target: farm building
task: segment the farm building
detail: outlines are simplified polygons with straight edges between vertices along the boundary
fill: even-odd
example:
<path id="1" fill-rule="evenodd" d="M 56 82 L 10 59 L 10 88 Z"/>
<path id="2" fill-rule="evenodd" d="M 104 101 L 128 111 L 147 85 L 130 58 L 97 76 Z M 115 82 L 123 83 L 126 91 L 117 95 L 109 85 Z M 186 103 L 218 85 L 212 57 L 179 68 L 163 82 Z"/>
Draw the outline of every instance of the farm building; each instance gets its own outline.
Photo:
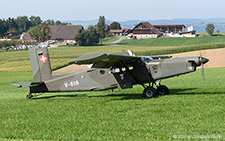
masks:
<path id="1" fill-rule="evenodd" d="M 111 30 L 109 31 L 112 36 L 121 36 L 129 34 L 131 30 L 127 28 L 122 28 L 124 29 Z"/>
<path id="2" fill-rule="evenodd" d="M 132 29 L 130 34 L 128 34 L 128 38 L 135 39 L 145 39 L 149 38 L 166 37 L 196 37 L 195 32 L 192 26 L 192 30 L 185 32 L 186 26 L 184 25 L 152 25 L 148 22 L 141 22 Z"/>
<path id="3" fill-rule="evenodd" d="M 29 42 L 36 42 L 36 40 L 31 37 L 30 34 L 24 32 L 24 34 L 23 32 L 20 38 L 22 41 Z"/>
<path id="4" fill-rule="evenodd" d="M 162 32 L 167 33 L 172 33 L 170 32 L 176 33 L 185 32 L 185 27 L 186 29 L 185 25 L 153 25 L 154 27 L 158 29 Z"/>
<path id="5" fill-rule="evenodd" d="M 49 41 L 49 43 L 62 44 L 74 44 L 75 42 L 74 37 L 76 33 L 79 28 L 84 29 L 82 25 L 53 25 L 48 27 L 50 27 L 51 35 L 51 37 Z"/>
<path id="6" fill-rule="evenodd" d="M 22 33 L 20 32 L 9 32 L 11 33 L 7 33 L 1 36 L 0 37 L 1 40 L 8 40 L 15 39 L 19 39 Z"/>
<path id="7" fill-rule="evenodd" d="M 160 35 L 164 33 L 162 32 L 158 29 L 156 28 L 148 22 L 141 22 L 132 29 L 132 33 L 129 34 L 128 37 L 133 38 L 139 39 L 150 38 L 156 38 Z"/>

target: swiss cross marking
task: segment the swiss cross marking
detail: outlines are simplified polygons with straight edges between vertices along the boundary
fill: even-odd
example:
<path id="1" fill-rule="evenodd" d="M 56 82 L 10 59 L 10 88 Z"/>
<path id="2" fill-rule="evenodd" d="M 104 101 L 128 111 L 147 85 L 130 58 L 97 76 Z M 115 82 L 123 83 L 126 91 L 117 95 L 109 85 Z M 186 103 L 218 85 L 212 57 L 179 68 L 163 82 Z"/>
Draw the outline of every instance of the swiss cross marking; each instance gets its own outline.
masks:
<path id="1" fill-rule="evenodd" d="M 44 55 L 43 54 L 40 58 L 40 60 L 43 64 L 44 63 L 47 61 L 47 57 Z"/>

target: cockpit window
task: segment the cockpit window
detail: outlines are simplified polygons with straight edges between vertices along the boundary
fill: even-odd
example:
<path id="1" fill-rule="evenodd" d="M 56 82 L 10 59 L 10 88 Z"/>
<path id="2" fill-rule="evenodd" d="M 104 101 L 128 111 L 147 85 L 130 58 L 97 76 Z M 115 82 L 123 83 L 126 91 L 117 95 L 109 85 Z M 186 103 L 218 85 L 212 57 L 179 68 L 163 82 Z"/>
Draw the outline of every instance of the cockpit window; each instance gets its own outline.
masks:
<path id="1" fill-rule="evenodd" d="M 111 71 L 113 73 L 126 72 L 126 67 L 116 66 L 112 68 Z M 129 64 L 128 67 L 129 70 L 133 70 L 133 66 Z"/>
<path id="2" fill-rule="evenodd" d="M 148 56 L 145 56 L 140 59 L 145 63 L 148 63 L 154 59 Z"/>

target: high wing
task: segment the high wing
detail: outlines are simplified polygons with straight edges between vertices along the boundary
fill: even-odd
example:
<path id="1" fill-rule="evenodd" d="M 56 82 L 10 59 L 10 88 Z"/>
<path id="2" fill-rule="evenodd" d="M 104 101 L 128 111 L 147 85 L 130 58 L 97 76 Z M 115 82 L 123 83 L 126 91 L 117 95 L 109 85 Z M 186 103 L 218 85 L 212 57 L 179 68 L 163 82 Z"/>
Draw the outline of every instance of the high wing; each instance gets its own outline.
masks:
<path id="1" fill-rule="evenodd" d="M 116 64 L 120 63 L 121 61 L 125 63 L 131 62 L 135 62 L 137 60 L 142 58 L 138 56 L 121 55 L 117 54 L 100 53 L 90 53 L 92 54 L 87 54 L 79 57 L 69 62 L 69 63 L 84 64 L 93 64 L 92 68 L 109 68 Z"/>
<path id="2" fill-rule="evenodd" d="M 170 55 L 159 55 L 157 56 L 150 56 L 151 58 L 156 59 L 165 59 L 173 57 Z"/>
<path id="3" fill-rule="evenodd" d="M 70 64 L 73 63 L 81 65 L 79 64 L 93 64 L 92 68 L 109 68 L 116 64 L 123 62 L 125 63 L 134 62 L 138 60 L 139 59 L 143 61 L 144 60 L 147 58 L 151 59 L 149 60 L 158 59 L 162 59 L 169 58 L 173 57 L 168 55 L 162 56 L 131 56 L 127 54 L 123 55 L 118 54 L 100 53 L 90 53 L 92 54 L 87 54 L 79 57 L 69 62 Z"/>

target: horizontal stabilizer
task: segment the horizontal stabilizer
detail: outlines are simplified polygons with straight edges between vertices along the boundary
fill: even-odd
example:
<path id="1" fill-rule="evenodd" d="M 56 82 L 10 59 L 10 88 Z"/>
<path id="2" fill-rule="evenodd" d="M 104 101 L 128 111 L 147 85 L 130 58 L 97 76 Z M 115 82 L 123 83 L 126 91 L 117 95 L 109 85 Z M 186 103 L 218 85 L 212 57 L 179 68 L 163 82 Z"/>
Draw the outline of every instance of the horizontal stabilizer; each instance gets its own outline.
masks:
<path id="1" fill-rule="evenodd" d="M 15 84 L 11 84 L 12 86 L 21 87 L 25 87 L 33 85 L 39 85 L 45 82 L 35 82 L 25 81 L 23 82 L 19 82 Z"/>

